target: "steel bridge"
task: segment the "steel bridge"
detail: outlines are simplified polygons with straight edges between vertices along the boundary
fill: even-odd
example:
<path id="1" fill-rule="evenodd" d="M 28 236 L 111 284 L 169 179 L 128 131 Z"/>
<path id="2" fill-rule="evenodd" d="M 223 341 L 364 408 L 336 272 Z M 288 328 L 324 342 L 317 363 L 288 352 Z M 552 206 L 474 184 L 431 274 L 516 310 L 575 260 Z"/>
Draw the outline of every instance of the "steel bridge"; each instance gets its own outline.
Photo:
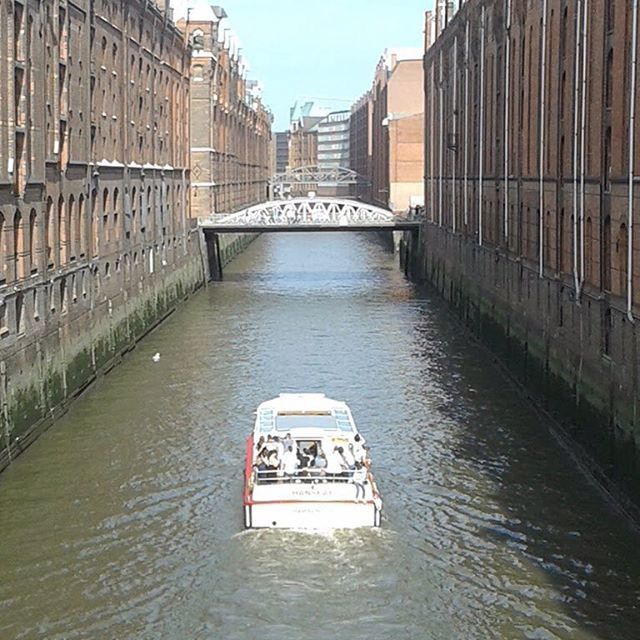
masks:
<path id="1" fill-rule="evenodd" d="M 211 233 L 299 232 L 304 231 L 378 231 L 384 230 L 401 231 L 418 229 L 421 221 L 415 217 L 399 216 L 383 208 L 353 200 L 334 198 L 317 198 L 313 197 L 269 201 L 232 214 L 219 214 L 200 221 L 200 226 L 206 234 Z"/>
<path id="2" fill-rule="evenodd" d="M 270 181 L 272 186 L 287 184 L 316 184 L 327 183 L 345 185 L 359 185 L 368 184 L 368 181 L 356 172 L 350 169 L 342 167 L 330 167 L 306 166 L 289 170 L 289 171 L 273 176 Z"/>
<path id="3" fill-rule="evenodd" d="M 219 234 L 250 234 L 270 232 L 345 232 L 382 231 L 408 231 L 417 236 L 423 218 L 413 215 L 397 215 L 388 210 L 355 200 L 332 198 L 308 197 L 268 201 L 231 214 L 215 214 L 198 222 L 206 241 L 209 272 L 212 279 L 221 279 L 222 271 Z"/>

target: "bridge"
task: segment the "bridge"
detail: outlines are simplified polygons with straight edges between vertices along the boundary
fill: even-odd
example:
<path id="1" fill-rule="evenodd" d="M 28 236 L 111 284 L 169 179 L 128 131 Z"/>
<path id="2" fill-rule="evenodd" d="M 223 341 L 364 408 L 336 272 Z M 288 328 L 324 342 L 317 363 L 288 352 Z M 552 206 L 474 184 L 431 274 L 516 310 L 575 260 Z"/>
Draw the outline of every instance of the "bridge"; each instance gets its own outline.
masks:
<path id="1" fill-rule="evenodd" d="M 271 184 L 300 183 L 308 184 L 325 183 L 354 184 L 361 184 L 369 182 L 359 174 L 351 169 L 340 167 L 325 168 L 316 166 L 306 166 L 288 170 L 287 172 L 278 174 L 272 177 Z"/>
<path id="2" fill-rule="evenodd" d="M 200 221 L 199 225 L 206 235 L 213 233 L 242 233 L 324 231 L 406 231 L 417 230 L 420 225 L 420 219 L 407 216 L 399 216 L 388 210 L 353 200 L 333 198 L 296 198 L 266 202 L 232 214 L 219 214 Z"/>
<path id="3" fill-rule="evenodd" d="M 222 275 L 219 235 L 224 234 L 279 232 L 345 232 L 382 231 L 408 231 L 417 235 L 423 218 L 413 215 L 399 216 L 388 210 L 369 204 L 350 199 L 308 197 L 280 200 L 268 201 L 231 214 L 213 214 L 209 218 L 199 220 L 199 226 L 203 232 L 207 247 L 209 270 L 212 279 L 220 279 Z"/>
<path id="4" fill-rule="evenodd" d="M 318 195 L 335 197 L 355 195 L 354 188 L 369 185 L 369 181 L 359 174 L 351 169 L 343 167 L 330 167 L 306 166 L 288 170 L 284 173 L 277 174 L 271 178 L 270 183 L 271 193 L 276 197 L 284 197 L 288 195 L 301 196 L 306 195 L 306 191 L 313 190 L 320 190 Z"/>

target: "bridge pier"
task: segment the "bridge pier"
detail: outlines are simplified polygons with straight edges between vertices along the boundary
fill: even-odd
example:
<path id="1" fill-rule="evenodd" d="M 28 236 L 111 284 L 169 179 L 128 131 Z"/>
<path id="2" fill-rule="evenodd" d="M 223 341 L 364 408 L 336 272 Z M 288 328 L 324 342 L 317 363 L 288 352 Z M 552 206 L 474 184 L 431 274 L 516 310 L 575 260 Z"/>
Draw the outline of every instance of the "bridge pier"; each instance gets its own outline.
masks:
<path id="1" fill-rule="evenodd" d="M 209 280 L 214 281 L 221 281 L 223 276 L 219 234 L 208 232 L 204 233 L 205 240 L 207 264 Z"/>

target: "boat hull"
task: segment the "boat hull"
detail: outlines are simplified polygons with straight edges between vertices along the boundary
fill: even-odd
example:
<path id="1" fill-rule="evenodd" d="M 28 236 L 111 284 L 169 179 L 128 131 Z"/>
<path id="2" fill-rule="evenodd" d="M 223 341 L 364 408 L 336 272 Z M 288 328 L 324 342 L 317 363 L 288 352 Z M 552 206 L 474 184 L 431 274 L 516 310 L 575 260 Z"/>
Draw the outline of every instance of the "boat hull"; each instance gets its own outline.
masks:
<path id="1" fill-rule="evenodd" d="M 334 529 L 351 529 L 365 527 L 379 527 L 381 522 L 381 510 L 371 501 L 366 503 L 317 501 L 293 501 L 289 502 L 245 504 L 245 528 L 277 528 L 317 530 Z"/>

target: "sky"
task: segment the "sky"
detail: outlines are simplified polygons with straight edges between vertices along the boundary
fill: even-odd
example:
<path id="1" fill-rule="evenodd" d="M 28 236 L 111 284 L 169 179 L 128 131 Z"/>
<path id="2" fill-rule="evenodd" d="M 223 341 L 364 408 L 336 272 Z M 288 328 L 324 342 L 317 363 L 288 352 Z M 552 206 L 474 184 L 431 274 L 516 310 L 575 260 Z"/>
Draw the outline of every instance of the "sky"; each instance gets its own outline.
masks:
<path id="1" fill-rule="evenodd" d="M 243 56 L 250 66 L 249 78 L 258 80 L 264 88 L 264 101 L 275 116 L 274 130 L 283 130 L 289 127 L 289 109 L 295 101 L 316 97 L 334 99 L 330 107 L 348 109 L 371 85 L 377 63 L 385 48 L 402 47 L 423 47 L 424 12 L 432 8 L 433 0 L 259 0 L 211 0 L 211 4 L 220 4 L 228 14 L 228 24 L 237 35 L 241 43 Z M 176 19 L 186 14 L 186 7 L 193 5 L 193 0 L 172 0 Z"/>

